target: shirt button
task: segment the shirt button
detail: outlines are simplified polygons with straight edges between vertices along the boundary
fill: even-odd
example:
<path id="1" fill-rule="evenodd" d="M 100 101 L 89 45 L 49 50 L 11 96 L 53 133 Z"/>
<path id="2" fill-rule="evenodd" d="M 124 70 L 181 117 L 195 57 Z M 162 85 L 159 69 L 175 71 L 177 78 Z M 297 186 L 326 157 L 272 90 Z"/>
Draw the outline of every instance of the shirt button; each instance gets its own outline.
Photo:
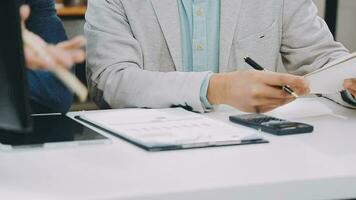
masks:
<path id="1" fill-rule="evenodd" d="M 201 17 L 204 16 L 204 10 L 201 8 L 199 8 L 196 13 L 196 15 Z"/>
<path id="2" fill-rule="evenodd" d="M 204 45 L 201 43 L 199 43 L 198 45 L 197 43 L 196 50 L 201 51 L 205 50 L 204 49 Z"/>

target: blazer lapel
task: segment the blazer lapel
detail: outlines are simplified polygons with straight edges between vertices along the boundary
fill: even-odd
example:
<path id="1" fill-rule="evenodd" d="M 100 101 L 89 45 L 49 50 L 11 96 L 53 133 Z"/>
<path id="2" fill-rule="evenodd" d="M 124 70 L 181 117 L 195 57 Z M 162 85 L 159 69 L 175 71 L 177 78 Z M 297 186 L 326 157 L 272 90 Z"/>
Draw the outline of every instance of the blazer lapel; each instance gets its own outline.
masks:
<path id="1" fill-rule="evenodd" d="M 220 47 L 220 71 L 223 71 L 228 68 L 228 61 L 232 45 L 232 43 L 237 24 L 238 18 L 238 16 L 240 12 L 241 4 L 242 0 L 221 0 L 221 14 Z"/>
<path id="2" fill-rule="evenodd" d="M 171 1 L 167 0 L 151 0 L 153 7 L 155 11 L 162 30 L 169 49 L 171 55 L 177 71 L 183 71 L 182 64 L 181 40 L 180 27 L 180 21 L 177 2 L 176 0 Z"/>

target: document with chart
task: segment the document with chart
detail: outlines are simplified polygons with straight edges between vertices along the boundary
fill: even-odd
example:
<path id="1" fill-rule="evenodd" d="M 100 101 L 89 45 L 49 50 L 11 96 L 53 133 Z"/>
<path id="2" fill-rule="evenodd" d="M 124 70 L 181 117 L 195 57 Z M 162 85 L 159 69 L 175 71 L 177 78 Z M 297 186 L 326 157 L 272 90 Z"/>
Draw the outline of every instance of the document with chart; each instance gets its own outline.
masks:
<path id="1" fill-rule="evenodd" d="M 170 108 L 168 109 L 126 109 L 116 110 L 94 111 L 81 112 L 76 118 L 82 121 L 93 125 L 130 142 L 143 148 L 150 151 L 155 151 L 179 149 L 234 145 L 261 143 L 267 143 L 257 131 L 243 127 L 235 126 L 209 118 L 200 114 L 193 113 L 180 108 Z"/>

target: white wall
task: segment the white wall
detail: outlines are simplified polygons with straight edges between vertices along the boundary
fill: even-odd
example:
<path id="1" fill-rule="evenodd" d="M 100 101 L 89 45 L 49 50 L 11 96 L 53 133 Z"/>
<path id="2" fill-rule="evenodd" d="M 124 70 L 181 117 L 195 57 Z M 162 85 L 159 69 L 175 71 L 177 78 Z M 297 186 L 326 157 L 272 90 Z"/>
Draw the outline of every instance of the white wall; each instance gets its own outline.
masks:
<path id="1" fill-rule="evenodd" d="M 337 40 L 341 42 L 348 48 L 353 52 L 356 51 L 356 0 L 339 0 L 340 4 L 339 7 L 338 20 L 337 39 Z"/>
<path id="2" fill-rule="evenodd" d="M 314 1 L 317 6 L 319 10 L 319 15 L 323 17 L 324 16 L 325 6 L 325 0 L 314 0 Z"/>

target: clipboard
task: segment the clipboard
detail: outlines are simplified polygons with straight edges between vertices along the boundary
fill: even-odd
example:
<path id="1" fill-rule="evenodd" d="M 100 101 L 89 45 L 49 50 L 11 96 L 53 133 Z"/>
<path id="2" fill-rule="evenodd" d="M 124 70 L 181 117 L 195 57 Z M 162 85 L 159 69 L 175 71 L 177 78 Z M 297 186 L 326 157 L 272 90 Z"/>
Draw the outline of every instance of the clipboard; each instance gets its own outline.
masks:
<path id="1" fill-rule="evenodd" d="M 171 150 L 176 150 L 197 148 L 216 147 L 236 145 L 240 145 L 268 143 L 257 131 L 249 129 L 245 127 L 234 126 L 220 121 L 215 120 L 199 114 L 190 112 L 180 108 L 170 108 L 166 109 L 126 109 L 116 110 L 94 111 L 81 112 L 74 118 L 95 127 L 135 145 L 148 151 L 153 152 Z"/>

